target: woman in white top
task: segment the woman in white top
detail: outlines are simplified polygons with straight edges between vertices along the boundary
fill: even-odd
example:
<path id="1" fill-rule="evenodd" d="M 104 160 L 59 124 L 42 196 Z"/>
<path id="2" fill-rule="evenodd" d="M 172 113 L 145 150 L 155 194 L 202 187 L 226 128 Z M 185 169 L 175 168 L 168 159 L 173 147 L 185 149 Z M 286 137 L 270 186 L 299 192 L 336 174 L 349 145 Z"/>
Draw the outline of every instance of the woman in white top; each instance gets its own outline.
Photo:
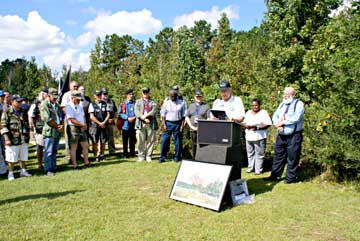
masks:
<path id="1" fill-rule="evenodd" d="M 245 129 L 246 147 L 248 159 L 247 173 L 254 171 L 256 175 L 260 174 L 263 170 L 263 162 L 265 154 L 267 135 L 267 131 L 268 127 L 272 125 L 271 119 L 266 110 L 260 109 L 260 100 L 256 98 L 253 98 L 251 104 L 252 109 L 247 111 L 243 124 Z"/>

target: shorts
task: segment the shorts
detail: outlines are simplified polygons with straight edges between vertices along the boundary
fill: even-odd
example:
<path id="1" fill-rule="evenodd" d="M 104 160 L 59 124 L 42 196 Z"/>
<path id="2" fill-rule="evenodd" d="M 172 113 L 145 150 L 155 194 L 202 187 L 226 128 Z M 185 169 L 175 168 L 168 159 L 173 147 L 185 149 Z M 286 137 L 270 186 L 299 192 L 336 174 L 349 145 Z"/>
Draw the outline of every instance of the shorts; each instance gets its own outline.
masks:
<path id="1" fill-rule="evenodd" d="M 108 128 L 92 127 L 90 127 L 89 132 L 91 139 L 93 144 L 98 143 L 100 140 L 100 143 L 106 143 L 108 140 Z"/>
<path id="2" fill-rule="evenodd" d="M 19 161 L 19 160 L 23 161 L 27 161 L 28 159 L 28 144 L 26 143 L 19 145 L 5 146 L 5 153 L 6 161 L 8 162 L 15 163 Z"/>
<path id="3" fill-rule="evenodd" d="M 87 136 L 86 131 L 77 126 L 72 125 L 68 125 L 67 128 L 68 139 L 68 143 L 71 145 L 72 144 L 77 144 L 80 142 L 87 142 Z"/>
<path id="4" fill-rule="evenodd" d="M 36 144 L 42 146 L 44 146 L 44 137 L 43 135 L 39 133 L 35 133 L 34 135 Z"/>

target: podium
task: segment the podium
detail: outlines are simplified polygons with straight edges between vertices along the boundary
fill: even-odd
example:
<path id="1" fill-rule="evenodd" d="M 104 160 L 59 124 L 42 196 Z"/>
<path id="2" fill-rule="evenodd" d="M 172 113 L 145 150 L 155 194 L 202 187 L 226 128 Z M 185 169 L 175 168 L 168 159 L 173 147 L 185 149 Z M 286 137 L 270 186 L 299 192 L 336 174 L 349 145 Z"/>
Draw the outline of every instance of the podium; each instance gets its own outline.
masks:
<path id="1" fill-rule="evenodd" d="M 245 161 L 246 156 L 243 150 L 244 145 L 242 135 L 243 130 L 240 124 L 234 122 L 219 120 L 198 120 L 197 145 L 197 150 L 195 160 L 197 161 L 218 164 L 229 165 L 233 166 L 229 181 L 241 178 L 241 164 Z"/>

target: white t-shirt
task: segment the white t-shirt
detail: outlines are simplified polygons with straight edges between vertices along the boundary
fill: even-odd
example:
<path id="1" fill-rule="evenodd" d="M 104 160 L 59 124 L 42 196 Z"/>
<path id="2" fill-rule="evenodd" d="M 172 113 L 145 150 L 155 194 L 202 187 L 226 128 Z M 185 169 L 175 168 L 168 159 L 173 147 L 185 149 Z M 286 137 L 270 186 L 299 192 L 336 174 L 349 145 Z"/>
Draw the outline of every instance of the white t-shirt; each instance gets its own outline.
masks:
<path id="1" fill-rule="evenodd" d="M 260 111 L 255 114 L 250 110 L 247 111 L 243 122 L 248 125 L 254 126 L 265 125 L 272 125 L 272 123 L 271 119 L 266 110 L 261 109 Z M 251 141 L 256 141 L 267 138 L 267 130 L 255 130 L 246 129 L 245 132 L 245 136 L 246 140 Z"/>
<path id="2" fill-rule="evenodd" d="M 218 99 L 214 101 L 212 109 L 217 110 L 224 110 L 228 118 L 237 119 L 238 119 L 245 116 L 245 112 L 244 108 L 243 103 L 240 97 L 231 96 L 229 100 L 227 101 L 222 100 L 224 99 Z"/>
<path id="3" fill-rule="evenodd" d="M 65 110 L 66 118 L 68 126 L 69 125 L 73 125 L 69 119 L 72 118 L 73 118 L 80 122 L 85 124 L 85 114 L 83 108 L 79 105 L 75 105 L 71 102 L 70 102 L 66 105 Z"/>

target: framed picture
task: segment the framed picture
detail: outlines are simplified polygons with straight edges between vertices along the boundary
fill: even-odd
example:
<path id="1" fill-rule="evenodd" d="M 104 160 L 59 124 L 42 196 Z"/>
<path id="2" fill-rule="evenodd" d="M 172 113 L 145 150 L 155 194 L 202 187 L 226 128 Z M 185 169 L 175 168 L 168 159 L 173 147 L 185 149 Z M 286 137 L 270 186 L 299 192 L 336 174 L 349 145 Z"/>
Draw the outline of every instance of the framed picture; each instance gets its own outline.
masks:
<path id="1" fill-rule="evenodd" d="M 233 166 L 222 165 L 193 161 L 183 160 L 180 166 L 175 180 L 170 194 L 170 198 L 176 200 L 219 211 L 222 200 L 232 167 Z"/>
<path id="2" fill-rule="evenodd" d="M 230 181 L 229 183 L 232 200 L 234 206 L 241 204 L 249 195 L 247 184 L 245 179 L 237 179 L 239 180 Z"/>

